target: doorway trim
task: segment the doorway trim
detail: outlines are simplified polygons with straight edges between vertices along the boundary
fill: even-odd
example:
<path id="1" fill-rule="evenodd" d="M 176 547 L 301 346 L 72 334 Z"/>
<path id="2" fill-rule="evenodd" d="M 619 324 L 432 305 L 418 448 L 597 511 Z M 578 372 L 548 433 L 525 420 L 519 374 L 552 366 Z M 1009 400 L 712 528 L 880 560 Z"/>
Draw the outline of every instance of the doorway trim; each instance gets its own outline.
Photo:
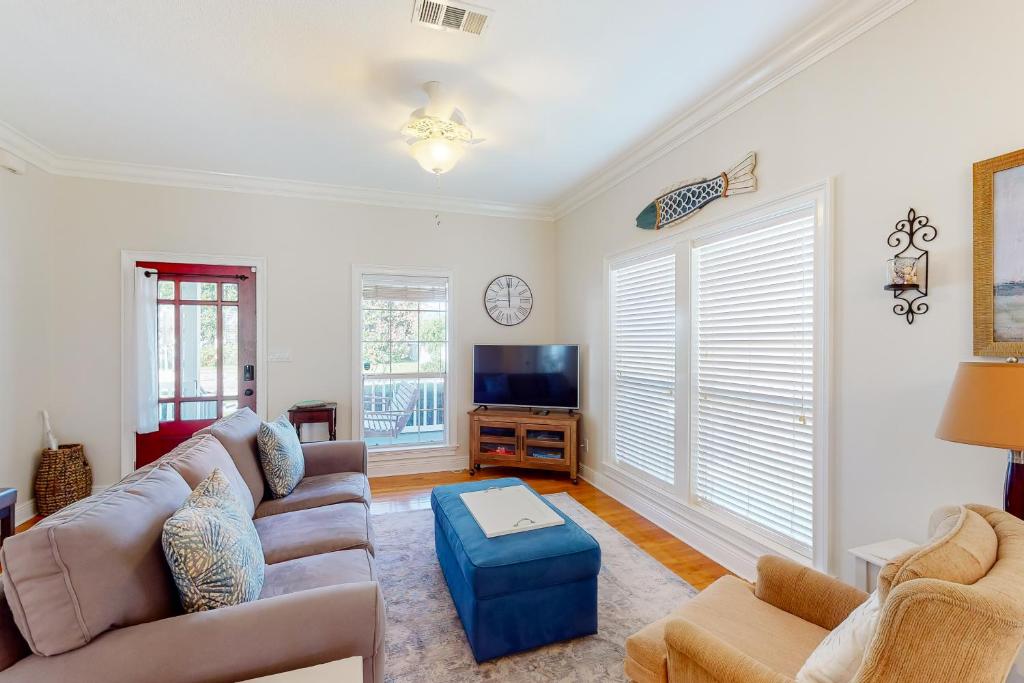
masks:
<path id="1" fill-rule="evenodd" d="M 171 253 L 167 252 L 121 250 L 121 411 L 120 428 L 121 432 L 120 475 L 125 476 L 135 469 L 135 441 L 131 415 L 133 410 L 132 391 L 132 375 L 128 367 L 132 357 L 134 321 L 134 265 L 140 261 L 227 266 L 255 267 L 257 273 L 256 284 L 257 343 L 256 355 L 257 375 L 257 414 L 262 418 L 266 417 L 267 383 L 267 318 L 266 314 L 267 266 L 266 257 Z"/>

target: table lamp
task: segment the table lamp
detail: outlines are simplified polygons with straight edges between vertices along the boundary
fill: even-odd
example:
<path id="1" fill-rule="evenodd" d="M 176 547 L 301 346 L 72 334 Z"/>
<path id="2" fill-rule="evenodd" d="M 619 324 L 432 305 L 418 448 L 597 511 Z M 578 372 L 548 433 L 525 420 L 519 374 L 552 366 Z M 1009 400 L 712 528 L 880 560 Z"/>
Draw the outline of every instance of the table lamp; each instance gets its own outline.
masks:
<path id="1" fill-rule="evenodd" d="M 1024 366 L 1013 359 L 1008 362 L 964 362 L 959 365 L 936 432 L 936 437 L 948 441 L 1008 449 L 1009 455 L 1005 484 L 1004 509 L 1019 518 L 1024 518 L 1024 392 Z"/>

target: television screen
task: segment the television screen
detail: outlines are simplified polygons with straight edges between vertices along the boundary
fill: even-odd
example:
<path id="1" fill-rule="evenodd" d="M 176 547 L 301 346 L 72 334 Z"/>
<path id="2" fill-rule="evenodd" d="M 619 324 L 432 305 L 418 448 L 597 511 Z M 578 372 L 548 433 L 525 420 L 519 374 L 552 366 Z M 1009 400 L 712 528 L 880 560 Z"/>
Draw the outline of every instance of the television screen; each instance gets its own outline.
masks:
<path id="1" fill-rule="evenodd" d="M 579 347 L 575 345 L 475 345 L 474 350 L 474 403 L 481 405 L 547 408 L 579 408 Z"/>

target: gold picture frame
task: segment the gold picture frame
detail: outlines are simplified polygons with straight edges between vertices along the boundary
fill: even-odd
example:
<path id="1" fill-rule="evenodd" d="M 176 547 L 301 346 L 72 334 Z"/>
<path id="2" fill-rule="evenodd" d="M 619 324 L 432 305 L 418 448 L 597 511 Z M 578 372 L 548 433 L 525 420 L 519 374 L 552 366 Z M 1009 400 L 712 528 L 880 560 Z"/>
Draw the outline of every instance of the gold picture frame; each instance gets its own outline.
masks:
<path id="1" fill-rule="evenodd" d="M 975 356 L 1024 356 L 1024 149 L 973 164 L 974 239 L 973 250 L 974 280 L 973 321 L 973 350 Z"/>

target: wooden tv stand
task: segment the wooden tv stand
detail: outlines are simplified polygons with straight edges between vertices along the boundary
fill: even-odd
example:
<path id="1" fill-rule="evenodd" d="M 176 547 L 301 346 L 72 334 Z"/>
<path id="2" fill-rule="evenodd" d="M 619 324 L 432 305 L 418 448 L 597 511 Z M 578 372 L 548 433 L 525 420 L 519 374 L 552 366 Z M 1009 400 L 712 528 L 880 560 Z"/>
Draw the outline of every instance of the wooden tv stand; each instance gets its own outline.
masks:
<path id="1" fill-rule="evenodd" d="M 541 414 L 525 410 L 493 409 L 479 409 L 469 412 L 470 426 L 470 474 L 472 475 L 484 465 L 490 465 L 567 472 L 574 484 L 578 483 L 578 433 L 580 418 L 578 413 L 552 412 Z"/>

